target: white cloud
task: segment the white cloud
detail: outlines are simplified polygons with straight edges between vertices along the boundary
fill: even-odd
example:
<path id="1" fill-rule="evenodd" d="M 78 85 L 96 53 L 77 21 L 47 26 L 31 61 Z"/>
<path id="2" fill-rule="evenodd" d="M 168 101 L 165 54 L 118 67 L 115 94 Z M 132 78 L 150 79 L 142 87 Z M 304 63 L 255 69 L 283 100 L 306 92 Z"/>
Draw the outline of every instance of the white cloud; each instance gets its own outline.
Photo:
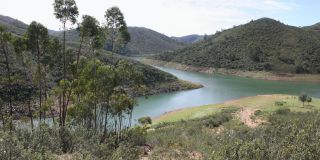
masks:
<path id="1" fill-rule="evenodd" d="M 125 15 L 128 25 L 133 26 L 143 26 L 172 36 L 177 34 L 177 36 L 195 33 L 200 34 L 208 33 L 209 34 L 214 33 L 222 28 L 228 28 L 239 24 L 248 22 L 249 20 L 295 10 L 295 4 L 277 0 L 89 0 L 76 0 L 81 15 L 88 14 L 96 17 L 99 21 L 103 21 L 104 17 L 103 16 L 106 9 L 112 6 L 119 6 Z M 11 16 L 29 23 L 33 20 L 39 21 L 50 28 L 55 29 L 59 29 L 59 21 L 56 20 L 53 15 L 53 8 L 52 6 L 53 0 L 30 0 L 26 1 L 16 0 L 0 0 L 0 14 Z"/>

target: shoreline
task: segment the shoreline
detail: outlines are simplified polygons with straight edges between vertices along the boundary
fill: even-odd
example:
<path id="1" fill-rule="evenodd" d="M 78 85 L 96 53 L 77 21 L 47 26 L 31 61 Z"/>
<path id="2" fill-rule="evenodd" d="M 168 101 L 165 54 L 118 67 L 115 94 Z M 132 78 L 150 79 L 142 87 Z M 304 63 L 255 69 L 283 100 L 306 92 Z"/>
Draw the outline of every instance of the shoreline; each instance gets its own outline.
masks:
<path id="1" fill-rule="evenodd" d="M 188 107 L 178 109 L 166 112 L 158 116 L 152 118 L 152 119 L 155 123 L 152 125 L 156 125 L 165 122 L 175 122 L 181 120 L 185 120 L 189 119 L 198 118 L 209 115 L 209 114 L 213 113 L 217 113 L 223 109 L 232 107 L 235 108 L 251 108 L 263 110 L 267 109 L 260 106 L 264 104 L 257 105 L 259 104 L 251 105 L 245 105 L 246 101 L 250 101 L 250 102 L 255 99 L 265 100 L 273 102 L 270 104 L 269 108 L 274 108 L 273 103 L 278 100 L 288 100 L 288 96 L 289 97 L 298 97 L 294 95 L 280 94 L 263 94 L 261 95 L 249 96 L 243 97 L 227 100 L 221 103 L 202 105 L 198 106 Z M 200 114 L 200 117 L 199 116 L 193 117 L 198 114 L 200 113 L 204 113 L 205 114 Z M 177 118 L 179 120 L 170 120 L 173 118 Z M 294 99 L 299 103 L 300 103 L 297 98 Z M 320 100 L 316 98 L 313 100 L 318 101 Z M 276 108 L 280 108 L 277 105 Z M 301 109 L 307 109 L 302 107 Z"/>
<path id="2" fill-rule="evenodd" d="M 142 58 L 140 61 L 145 64 L 152 65 L 160 66 L 172 68 L 185 71 L 196 72 L 210 74 L 218 74 L 235 76 L 249 78 L 265 80 L 274 81 L 286 81 L 307 82 L 315 82 L 320 83 L 320 74 L 304 74 L 282 73 L 277 73 L 262 71 L 245 71 L 233 69 L 216 68 L 204 67 L 196 67 L 179 63 L 173 62 L 168 62 L 164 61 L 145 58 Z"/>

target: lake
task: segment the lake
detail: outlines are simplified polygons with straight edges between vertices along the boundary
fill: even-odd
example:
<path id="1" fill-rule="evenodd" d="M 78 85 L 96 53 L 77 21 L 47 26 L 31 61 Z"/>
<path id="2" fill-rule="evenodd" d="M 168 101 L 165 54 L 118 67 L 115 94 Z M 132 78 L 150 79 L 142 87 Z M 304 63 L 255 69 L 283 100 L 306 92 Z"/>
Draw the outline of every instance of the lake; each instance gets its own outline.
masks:
<path id="1" fill-rule="evenodd" d="M 285 94 L 298 95 L 303 92 L 304 92 L 314 97 L 320 98 L 320 83 L 304 82 L 271 81 L 239 77 L 233 76 L 208 74 L 184 71 L 163 67 L 155 67 L 159 69 L 172 74 L 183 80 L 198 83 L 204 85 L 204 87 L 199 89 L 185 91 L 181 91 L 170 93 L 166 93 L 149 96 L 148 99 L 142 97 L 138 98 L 138 105 L 134 108 L 133 117 L 135 120 L 143 116 L 157 117 L 167 112 L 179 109 L 209 104 L 221 103 L 230 100 L 248 96 L 252 96 L 262 94 Z"/>

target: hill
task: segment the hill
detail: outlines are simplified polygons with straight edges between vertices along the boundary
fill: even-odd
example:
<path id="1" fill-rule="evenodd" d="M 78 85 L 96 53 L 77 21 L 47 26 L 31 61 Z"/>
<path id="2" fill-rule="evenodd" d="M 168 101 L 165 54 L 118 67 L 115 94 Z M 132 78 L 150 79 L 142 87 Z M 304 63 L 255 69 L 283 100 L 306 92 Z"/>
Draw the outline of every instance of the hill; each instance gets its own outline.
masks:
<path id="1" fill-rule="evenodd" d="M 194 35 L 190 35 L 179 37 L 170 37 L 173 39 L 179 42 L 189 44 L 195 43 L 200 41 L 203 40 L 204 36 L 203 35 L 199 35 L 193 34 Z"/>
<path id="2" fill-rule="evenodd" d="M 130 34 L 131 38 L 131 40 L 127 45 L 121 52 L 122 55 L 126 55 L 128 56 L 142 54 L 144 55 L 149 54 L 154 54 L 163 52 L 176 50 L 181 48 L 185 46 L 186 44 L 174 40 L 167 36 L 152 30 L 146 28 L 140 27 L 128 27 L 128 30 Z M 66 37 L 69 44 L 74 45 L 78 42 L 78 32 L 74 30 L 71 30 L 66 33 Z M 56 32 L 51 34 L 53 35 L 53 36 L 61 38 L 62 36 L 62 32 Z"/>
<path id="3" fill-rule="evenodd" d="M 25 31 L 27 29 L 28 25 L 16 19 L 11 18 L 11 17 L 0 15 L 0 25 L 2 25 L 6 27 L 9 31 L 16 35 L 22 35 Z"/>
<path id="4" fill-rule="evenodd" d="M 304 29 L 287 25 L 269 18 L 263 18 L 217 33 L 205 40 L 174 52 L 169 52 L 157 55 L 152 58 L 165 61 L 175 62 L 198 67 L 222 68 L 231 69 L 236 69 L 250 71 L 267 71 L 295 73 L 320 73 L 320 37 L 312 31 L 308 31 Z"/>
<path id="5" fill-rule="evenodd" d="M 147 54 L 154 54 L 163 52 L 168 51 L 172 51 L 181 48 L 185 46 L 185 44 L 177 41 L 165 35 L 149 29 L 142 27 L 128 27 L 128 30 L 131 36 L 131 41 L 124 50 L 122 54 L 126 55 Z M 10 32 L 11 32 L 17 35 L 22 35 L 25 31 L 28 25 L 16 19 L 6 16 L 0 15 L 0 23 L 8 28 Z M 76 30 L 69 30 L 66 34 L 67 44 L 74 46 L 78 43 L 78 39 L 79 34 Z M 55 37 L 62 38 L 62 32 L 60 31 L 49 30 L 49 34 Z"/>
<path id="6" fill-rule="evenodd" d="M 99 59 L 107 64 L 111 64 L 114 65 L 118 60 L 123 59 L 128 61 L 133 64 L 137 70 L 143 73 L 144 77 L 144 81 L 148 89 L 147 94 L 153 94 L 161 92 L 170 92 L 180 90 L 195 88 L 199 88 L 199 85 L 195 85 L 191 83 L 179 80 L 178 78 L 170 74 L 155 68 L 148 65 L 145 65 L 139 62 L 123 56 L 115 54 L 111 54 L 110 52 L 106 51 L 101 51 Z M 28 25 L 16 19 L 6 16 L 0 16 L 0 24 L 6 27 L 8 31 L 15 35 L 20 36 L 24 34 L 28 26 Z M 67 41 L 68 46 L 72 48 L 74 47 L 78 47 L 78 34 L 75 30 L 71 30 L 66 33 Z M 49 34 L 54 37 L 60 37 L 63 32 L 57 31 L 49 30 Z"/>
<path id="7" fill-rule="evenodd" d="M 312 31 L 320 32 L 320 23 L 316 23 L 316 24 L 309 26 L 303 27 L 304 29 Z"/>
<path id="8" fill-rule="evenodd" d="M 157 32 L 143 27 L 129 27 L 128 30 L 131 36 L 131 41 L 128 45 L 128 50 L 132 52 L 132 53 L 147 54 L 153 54 L 168 51 L 172 51 L 181 48 L 185 46 L 183 43 L 180 43 L 163 34 Z"/>

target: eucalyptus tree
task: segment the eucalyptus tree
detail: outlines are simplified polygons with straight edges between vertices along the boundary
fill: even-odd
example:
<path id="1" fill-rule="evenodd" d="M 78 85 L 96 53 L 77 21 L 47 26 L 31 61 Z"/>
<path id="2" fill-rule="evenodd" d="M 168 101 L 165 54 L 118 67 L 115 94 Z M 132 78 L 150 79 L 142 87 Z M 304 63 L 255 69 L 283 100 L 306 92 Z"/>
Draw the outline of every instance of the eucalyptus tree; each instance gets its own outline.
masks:
<path id="1" fill-rule="evenodd" d="M 23 66 L 25 74 L 24 75 L 25 85 L 26 85 L 32 90 L 29 90 L 29 95 L 24 99 L 27 101 L 28 111 L 30 113 L 28 113 L 30 120 L 31 128 L 33 132 L 34 125 L 33 122 L 33 113 L 32 108 L 33 103 L 32 103 L 34 96 L 33 92 L 35 87 L 34 80 L 34 72 L 32 68 L 33 68 L 31 57 L 30 55 L 26 53 L 28 47 L 27 46 L 27 40 L 29 40 L 25 37 L 15 37 L 13 42 L 14 48 L 15 51 L 19 58 L 19 63 Z"/>
<path id="2" fill-rule="evenodd" d="M 6 31 L 6 28 L 2 26 L 0 26 L 0 44 L 2 56 L 4 57 L 3 66 L 4 64 L 4 70 L 1 70 L 4 72 L 1 72 L 1 83 L 6 84 L 3 86 L 7 86 L 5 89 L 1 88 L 1 90 L 5 90 L 6 93 L 3 93 L 7 95 L 2 95 L 3 101 L 8 103 L 9 111 L 9 115 L 11 118 L 13 113 L 13 109 L 12 82 L 12 78 L 13 74 L 11 65 L 12 63 L 9 55 L 10 53 L 9 47 L 12 37 L 10 33 Z M 10 131 L 12 128 L 12 119 L 10 122 Z M 3 124 L 5 124 L 5 121 L 3 121 Z"/>
<path id="3" fill-rule="evenodd" d="M 27 47 L 31 52 L 32 54 L 36 56 L 37 68 L 37 80 L 39 92 L 39 113 L 40 123 L 43 115 L 44 119 L 45 117 L 45 110 L 43 107 L 43 96 L 44 94 L 46 98 L 46 90 L 47 86 L 45 85 L 44 84 L 46 77 L 46 73 L 43 69 L 43 58 L 45 54 L 46 48 L 48 46 L 49 42 L 49 37 L 47 28 L 45 27 L 41 24 L 34 21 L 29 25 L 25 34 L 25 35 L 27 39 Z M 42 116 L 42 111 L 44 112 Z"/>
<path id="4" fill-rule="evenodd" d="M 108 36 L 108 42 L 110 43 L 111 51 L 113 52 L 117 52 L 118 48 L 126 44 L 130 41 L 130 35 L 127 29 L 127 25 L 125 21 L 124 17 L 122 13 L 118 7 L 112 7 L 105 12 L 105 16 L 106 24 L 105 29 L 107 30 Z"/>
<path id="5" fill-rule="evenodd" d="M 63 30 L 63 44 L 62 48 L 63 60 L 63 80 L 66 81 L 66 68 L 67 70 L 66 61 L 66 26 L 67 22 L 70 22 L 72 26 L 73 25 L 76 23 L 78 15 L 79 15 L 78 8 L 76 4 L 75 0 L 55 0 L 54 5 L 53 3 L 54 9 L 54 15 L 55 15 L 57 19 L 59 19 L 62 24 Z M 62 121 L 61 119 L 62 124 L 59 125 L 65 126 L 66 114 L 67 107 L 66 98 L 66 90 L 63 90 L 62 95 L 62 117 L 61 115 Z"/>

